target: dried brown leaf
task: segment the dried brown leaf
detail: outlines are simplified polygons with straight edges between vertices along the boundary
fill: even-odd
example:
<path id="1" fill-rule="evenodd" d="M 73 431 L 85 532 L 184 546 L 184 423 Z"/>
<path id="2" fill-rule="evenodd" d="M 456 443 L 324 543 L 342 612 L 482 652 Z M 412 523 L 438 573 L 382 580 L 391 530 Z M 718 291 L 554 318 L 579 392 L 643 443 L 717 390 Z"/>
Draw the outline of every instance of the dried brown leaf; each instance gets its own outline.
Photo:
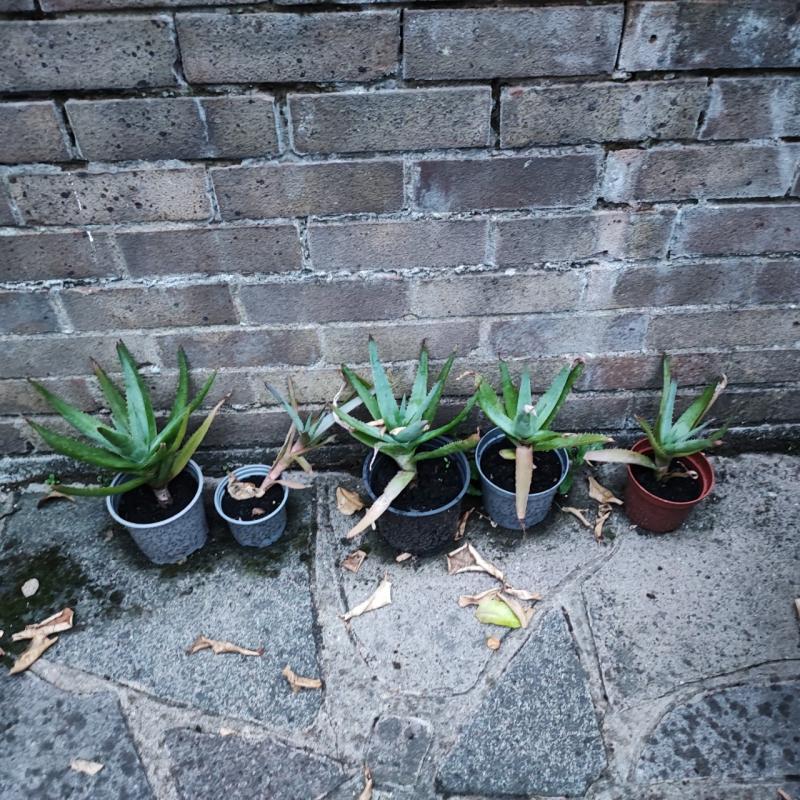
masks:
<path id="1" fill-rule="evenodd" d="M 37 578 L 33 578 L 24 582 L 21 588 L 21 592 L 25 598 L 29 598 L 35 595 L 39 588 L 40 584 Z"/>
<path id="2" fill-rule="evenodd" d="M 602 504 L 613 504 L 622 505 L 623 501 L 618 498 L 609 490 L 603 486 L 591 475 L 588 476 L 589 488 L 589 493 L 591 498 Z"/>
<path id="3" fill-rule="evenodd" d="M 499 650 L 501 644 L 501 640 L 495 637 L 490 637 L 486 639 L 486 644 L 489 649 L 495 651 Z"/>
<path id="4" fill-rule="evenodd" d="M 795 602 L 795 609 L 798 617 L 800 620 L 800 598 L 796 598 L 794 602 Z M 0 632 L 0 639 L 2 636 L 2 632 Z"/>
<path id="5" fill-rule="evenodd" d="M 12 635 L 12 641 L 17 641 L 36 638 L 37 636 L 42 637 L 72 629 L 73 625 L 74 611 L 68 607 L 38 623 L 26 626 L 24 630 L 16 633 Z"/>
<path id="6" fill-rule="evenodd" d="M 104 764 L 79 758 L 75 758 L 70 763 L 70 768 L 74 771 L 92 776 L 97 774 L 104 768 Z"/>
<path id="7" fill-rule="evenodd" d="M 493 588 L 474 595 L 461 595 L 458 599 L 458 605 L 463 608 L 472 605 L 477 605 L 485 598 L 497 595 L 501 590 L 498 588 Z"/>
<path id="8" fill-rule="evenodd" d="M 372 800 L 373 794 L 373 778 L 369 767 L 365 764 L 363 768 L 365 785 L 362 791 L 359 795 L 358 800 Z"/>
<path id="9" fill-rule="evenodd" d="M 777 793 L 780 800 L 793 800 L 793 798 L 784 790 L 780 788 L 778 790 L 777 788 Z"/>
<path id="10" fill-rule="evenodd" d="M 234 729 L 224 726 L 219 729 L 218 734 L 223 737 L 235 735 L 239 732 Z"/>
<path id="11" fill-rule="evenodd" d="M 14 664 L 9 671 L 9 674 L 15 674 L 20 673 L 26 670 L 41 657 L 42 654 L 58 640 L 57 636 L 50 638 L 40 634 L 34 637 L 28 647 L 16 660 Z"/>
<path id="12" fill-rule="evenodd" d="M 358 549 L 345 557 L 341 563 L 342 568 L 352 572 L 357 573 L 367 556 L 366 552 L 360 549 Z"/>
<path id="13" fill-rule="evenodd" d="M 291 688 L 293 693 L 297 693 L 302 689 L 322 689 L 322 683 L 320 679 L 299 676 L 286 664 L 281 674 L 285 677 Z"/>
<path id="14" fill-rule="evenodd" d="M 497 597 L 507 604 L 519 621 L 522 628 L 526 629 L 533 615 L 533 609 L 524 607 L 518 599 L 504 592 L 500 592 Z"/>
<path id="15" fill-rule="evenodd" d="M 466 526 L 471 515 L 475 510 L 474 506 L 463 512 L 459 520 L 456 534 L 454 538 L 455 541 L 462 539 L 465 534 Z"/>
<path id="16" fill-rule="evenodd" d="M 402 563 L 412 558 L 413 556 L 411 553 L 406 552 L 398 554 L 395 558 L 396 563 Z"/>
<path id="17" fill-rule="evenodd" d="M 606 504 L 604 504 L 599 507 L 594 527 L 594 539 L 599 542 L 603 540 L 603 528 L 611 513 L 611 508 Z"/>
<path id="18" fill-rule="evenodd" d="M 504 576 L 502 571 L 492 564 L 481 557 L 477 550 L 470 544 L 468 543 L 452 552 L 447 555 L 448 573 L 449 575 L 473 571 L 484 572 L 501 581 L 504 581 Z"/>
<path id="19" fill-rule="evenodd" d="M 189 647 L 186 652 L 190 655 L 205 649 L 211 649 L 214 655 L 229 653 L 238 654 L 245 656 L 262 656 L 265 648 L 261 647 L 256 650 L 242 647 L 230 642 L 211 639 L 200 634 Z"/>
<path id="20" fill-rule="evenodd" d="M 505 593 L 521 600 L 530 601 L 539 601 L 543 599 L 542 595 L 536 592 L 532 592 L 522 589 L 518 589 L 507 585 L 502 589 Z"/>
<path id="21" fill-rule="evenodd" d="M 372 595 L 349 611 L 342 615 L 342 619 L 346 622 L 353 618 L 361 615 L 367 612 L 376 610 L 387 605 L 391 604 L 391 582 L 388 577 L 384 577 L 378 587 Z"/>
<path id="22" fill-rule="evenodd" d="M 75 503 L 75 498 L 71 496 L 54 489 L 51 489 L 50 491 L 39 499 L 37 503 L 37 509 L 41 508 L 45 505 L 53 501 L 64 500 Z"/>
<path id="23" fill-rule="evenodd" d="M 263 497 L 266 491 L 260 489 L 260 486 L 247 481 L 238 481 L 234 473 L 230 472 L 228 475 L 228 481 L 227 492 L 234 500 L 244 500 Z"/>
<path id="24" fill-rule="evenodd" d="M 590 528 L 592 527 L 592 523 L 587 519 L 583 511 L 583 510 L 574 507 L 565 506 L 561 507 L 561 511 L 571 514 L 579 520 L 585 527 Z"/>
<path id="25" fill-rule="evenodd" d="M 359 495 L 355 492 L 351 491 L 339 486 L 336 490 L 336 503 L 338 511 L 344 515 L 349 516 L 364 508 L 365 504 Z"/>
<path id="26" fill-rule="evenodd" d="M 265 509 L 259 507 L 255 507 L 251 509 L 251 516 L 256 517 L 265 515 L 267 513 Z"/>

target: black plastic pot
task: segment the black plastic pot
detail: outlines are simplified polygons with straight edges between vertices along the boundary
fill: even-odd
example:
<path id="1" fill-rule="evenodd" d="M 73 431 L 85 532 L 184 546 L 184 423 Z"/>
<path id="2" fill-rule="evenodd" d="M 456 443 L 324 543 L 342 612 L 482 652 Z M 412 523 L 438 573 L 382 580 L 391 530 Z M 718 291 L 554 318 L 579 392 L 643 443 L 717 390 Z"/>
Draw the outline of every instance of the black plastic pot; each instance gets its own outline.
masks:
<path id="1" fill-rule="evenodd" d="M 376 522 L 377 529 L 384 539 L 396 550 L 422 556 L 437 553 L 452 545 L 460 516 L 462 500 L 468 489 L 470 480 L 469 462 L 463 453 L 456 453 L 446 457 L 458 468 L 462 481 L 462 486 L 458 494 L 447 504 L 429 511 L 397 510 L 390 507 Z M 362 471 L 362 478 L 371 501 L 378 499 L 371 484 L 373 458 L 371 454 L 364 459 Z M 439 437 L 426 443 L 423 449 L 431 450 L 453 441 L 446 437 Z"/>

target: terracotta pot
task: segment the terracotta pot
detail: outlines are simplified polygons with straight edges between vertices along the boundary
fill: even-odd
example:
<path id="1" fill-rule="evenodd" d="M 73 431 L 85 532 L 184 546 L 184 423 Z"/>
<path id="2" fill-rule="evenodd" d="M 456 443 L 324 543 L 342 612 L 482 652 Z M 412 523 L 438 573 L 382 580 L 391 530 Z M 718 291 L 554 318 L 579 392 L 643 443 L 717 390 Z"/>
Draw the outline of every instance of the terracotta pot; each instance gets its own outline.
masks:
<path id="1" fill-rule="evenodd" d="M 673 531 L 683 523 L 693 508 L 705 498 L 712 490 L 715 482 L 713 466 L 704 454 L 698 453 L 693 455 L 680 457 L 682 461 L 697 472 L 702 483 L 702 491 L 696 499 L 686 502 L 679 502 L 663 499 L 646 490 L 634 476 L 631 466 L 628 465 L 628 478 L 625 495 L 625 508 L 628 518 L 635 524 L 651 532 L 662 533 Z M 652 454 L 652 449 L 647 439 L 643 439 L 634 444 L 631 450 L 648 455 Z"/>

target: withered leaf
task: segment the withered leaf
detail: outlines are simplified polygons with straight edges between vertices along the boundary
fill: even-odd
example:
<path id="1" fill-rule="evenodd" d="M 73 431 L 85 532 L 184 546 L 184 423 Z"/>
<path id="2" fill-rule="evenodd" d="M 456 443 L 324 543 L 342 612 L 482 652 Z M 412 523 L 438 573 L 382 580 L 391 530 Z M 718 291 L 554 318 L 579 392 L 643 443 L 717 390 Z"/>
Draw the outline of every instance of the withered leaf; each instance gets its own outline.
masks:
<path id="1" fill-rule="evenodd" d="M 239 481 L 233 472 L 228 472 L 228 481 L 227 492 L 234 500 L 244 500 L 263 497 L 265 493 L 259 486 L 248 481 Z"/>
<path id="2" fill-rule="evenodd" d="M 62 632 L 73 628 L 74 611 L 70 608 L 66 608 L 38 623 L 26 626 L 23 630 L 12 635 L 12 641 L 18 641 L 28 639 L 33 639 L 39 636 L 47 636 L 51 634 Z"/>
<path id="3" fill-rule="evenodd" d="M 489 649 L 495 651 L 499 649 L 501 645 L 501 640 L 495 637 L 490 637 L 486 639 L 486 644 Z"/>
<path id="4" fill-rule="evenodd" d="M 51 502 L 61 500 L 65 500 L 75 503 L 75 498 L 71 496 L 54 489 L 51 489 L 48 493 L 42 496 L 37 503 L 37 509 L 41 508 L 45 505 Z"/>
<path id="5" fill-rule="evenodd" d="M 504 581 L 504 576 L 502 571 L 492 564 L 481 557 L 477 550 L 470 544 L 468 543 L 453 551 L 447 555 L 448 573 L 449 575 L 473 571 L 484 572 L 501 581 Z"/>
<path id="6" fill-rule="evenodd" d="M 365 764 L 363 768 L 365 785 L 362 791 L 359 795 L 358 800 L 372 800 L 373 794 L 373 778 L 369 767 Z"/>
<path id="7" fill-rule="evenodd" d="M 480 601 L 475 612 L 476 617 L 482 624 L 492 624 L 505 627 L 514 628 L 522 627 L 519 619 L 507 603 L 495 594 L 494 596 L 489 596 Z"/>
<path id="8" fill-rule="evenodd" d="M 100 772 L 104 768 L 104 764 L 79 758 L 75 758 L 70 763 L 70 768 L 74 771 L 92 776 Z"/>
<path id="9" fill-rule="evenodd" d="M 800 618 L 800 598 L 796 598 L 798 599 L 795 599 L 795 608 L 798 618 Z M 0 637 L 2 636 L 2 632 L 0 632 Z"/>
<path id="10" fill-rule="evenodd" d="M 396 563 L 402 563 L 412 558 L 413 556 L 411 553 L 406 552 L 398 554 L 395 558 Z"/>
<path id="11" fill-rule="evenodd" d="M 297 693 L 302 689 L 321 689 L 322 683 L 320 679 L 299 676 L 286 664 L 281 674 L 285 677 L 291 688 L 293 693 Z"/>
<path id="12" fill-rule="evenodd" d="M 355 492 L 351 491 L 339 486 L 336 490 L 336 502 L 338 511 L 344 515 L 349 516 L 364 508 L 365 505 L 360 496 Z"/>
<path id="13" fill-rule="evenodd" d="M 597 516 L 594 527 L 594 537 L 597 542 L 602 541 L 603 537 L 603 529 L 604 525 L 610 516 L 611 514 L 611 509 L 609 505 L 604 504 L 599 507 Z"/>
<path id="14" fill-rule="evenodd" d="M 36 594 L 39 588 L 40 584 L 37 578 L 33 578 L 24 582 L 21 588 L 21 592 L 25 598 L 29 598 Z"/>
<path id="15" fill-rule="evenodd" d="M 265 652 L 263 646 L 255 650 L 242 647 L 227 641 L 214 640 L 200 634 L 189 647 L 186 652 L 190 655 L 205 649 L 211 649 L 214 655 L 228 653 L 239 654 L 245 656 L 262 656 Z"/>
<path id="16" fill-rule="evenodd" d="M 218 734 L 223 737 L 229 736 L 237 734 L 237 730 L 224 726 L 219 728 Z"/>
<path id="17" fill-rule="evenodd" d="M 474 506 L 463 512 L 460 517 L 456 534 L 454 538 L 455 541 L 462 539 L 465 534 L 466 526 L 471 515 L 475 510 Z"/>
<path id="18" fill-rule="evenodd" d="M 618 498 L 609 490 L 603 486 L 591 475 L 587 476 L 589 485 L 589 493 L 591 498 L 602 504 L 612 504 L 622 505 L 623 501 Z"/>
<path id="19" fill-rule="evenodd" d="M 352 572 L 357 573 L 367 556 L 366 552 L 360 549 L 358 549 L 345 557 L 341 563 L 342 568 Z"/>
<path id="20" fill-rule="evenodd" d="M 388 577 L 384 577 L 375 592 L 367 599 L 350 610 L 342 616 L 343 621 L 348 621 L 367 612 L 376 610 L 387 605 L 391 604 L 391 582 Z"/>
<path id="21" fill-rule="evenodd" d="M 586 517 L 583 510 L 574 507 L 564 506 L 560 508 L 563 512 L 571 514 L 579 520 L 585 527 L 589 528 L 593 527 L 591 523 Z"/>
<path id="22" fill-rule="evenodd" d="M 533 614 L 533 609 L 526 608 L 514 597 L 502 591 L 497 597 L 507 604 L 519 621 L 522 628 L 527 628 L 529 622 Z"/>
<path id="23" fill-rule="evenodd" d="M 40 634 L 34 637 L 28 647 L 16 660 L 14 664 L 9 671 L 9 674 L 15 674 L 20 673 L 26 670 L 41 657 L 44 652 L 57 642 L 58 638 L 57 636 L 50 638 Z"/>
<path id="24" fill-rule="evenodd" d="M 778 787 L 777 791 L 778 797 L 782 800 L 793 800 L 793 798 L 784 790 Z"/>
<path id="25" fill-rule="evenodd" d="M 251 509 L 251 516 L 256 517 L 265 515 L 267 513 L 265 509 L 259 507 L 255 507 Z"/>
<path id="26" fill-rule="evenodd" d="M 463 608 L 472 605 L 478 605 L 483 600 L 488 597 L 496 596 L 500 592 L 500 588 L 492 588 L 475 595 L 461 595 L 458 599 L 458 605 Z"/>
<path id="27" fill-rule="evenodd" d="M 542 600 L 542 594 L 535 592 L 531 592 L 524 589 L 518 589 L 505 584 L 503 592 L 518 599 L 528 601 L 538 601 Z"/>

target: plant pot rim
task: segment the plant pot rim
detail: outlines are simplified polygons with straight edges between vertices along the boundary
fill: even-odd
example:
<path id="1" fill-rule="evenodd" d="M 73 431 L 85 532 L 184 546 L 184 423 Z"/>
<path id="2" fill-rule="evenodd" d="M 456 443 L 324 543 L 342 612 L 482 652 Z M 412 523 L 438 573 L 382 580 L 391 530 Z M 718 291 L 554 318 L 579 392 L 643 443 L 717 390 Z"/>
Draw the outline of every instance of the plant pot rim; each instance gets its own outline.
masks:
<path id="1" fill-rule="evenodd" d="M 713 466 L 703 451 L 691 455 L 678 457 L 684 459 L 696 459 L 705 462 L 709 468 L 710 478 L 708 485 L 697 498 L 687 501 L 675 501 L 660 497 L 647 490 L 637 479 L 632 470 L 633 465 L 627 464 L 628 479 L 633 481 L 641 492 L 657 504 L 664 504 L 670 507 L 679 508 L 686 508 L 694 506 L 707 497 L 713 489 L 715 484 L 715 472 Z M 646 437 L 637 441 L 631 446 L 631 450 L 647 455 L 654 451 Z"/>
<path id="2" fill-rule="evenodd" d="M 397 515 L 417 518 L 436 515 L 448 510 L 461 501 L 469 488 L 470 479 L 469 462 L 463 452 L 457 452 L 441 458 L 451 458 L 455 461 L 462 461 L 466 466 L 465 476 L 461 490 L 453 499 L 444 505 L 427 511 L 405 510 L 396 509 L 390 505 L 387 511 Z M 363 463 L 362 472 L 362 479 L 372 503 L 378 498 L 373 491 L 370 483 L 372 455 L 367 455 Z M 442 436 L 430 440 L 427 444 L 435 444 L 439 446 L 454 441 L 449 437 Z"/>
<path id="3" fill-rule="evenodd" d="M 480 476 L 486 480 L 499 493 L 510 498 L 515 498 L 516 494 L 499 486 L 484 473 L 481 466 L 481 460 L 483 453 L 488 446 L 498 438 L 508 438 L 500 427 L 494 427 L 485 433 L 481 438 L 475 450 L 475 463 Z M 559 457 L 562 469 L 561 476 L 555 485 L 541 491 L 528 493 L 528 498 L 545 494 L 558 489 L 565 479 L 569 470 L 569 459 L 564 448 L 558 448 L 550 452 L 555 452 Z"/>
<path id="4" fill-rule="evenodd" d="M 247 520 L 236 519 L 229 516 L 222 510 L 221 499 L 228 482 L 227 476 L 218 481 L 214 494 L 214 506 L 219 516 L 229 523 L 245 526 L 251 526 L 260 524 L 270 519 L 281 511 L 287 503 L 290 490 L 285 486 L 279 486 L 283 491 L 282 500 L 274 510 L 268 514 L 255 519 Z M 273 465 L 257 464 L 249 464 L 238 468 L 233 471 L 236 478 L 240 479 L 257 475 L 267 475 Z"/>
<path id="5" fill-rule="evenodd" d="M 107 510 L 113 519 L 125 527 L 133 529 L 153 529 L 162 527 L 176 520 L 187 513 L 195 505 L 203 490 L 203 474 L 201 469 L 195 461 L 190 459 L 187 466 L 192 471 L 197 482 L 197 489 L 192 498 L 181 511 L 166 519 L 150 523 L 139 523 L 128 521 L 117 512 L 113 502 L 118 502 L 124 495 L 110 495 L 106 497 Z M 112 486 L 116 485 L 126 477 L 126 473 L 117 473 L 112 481 Z"/>

